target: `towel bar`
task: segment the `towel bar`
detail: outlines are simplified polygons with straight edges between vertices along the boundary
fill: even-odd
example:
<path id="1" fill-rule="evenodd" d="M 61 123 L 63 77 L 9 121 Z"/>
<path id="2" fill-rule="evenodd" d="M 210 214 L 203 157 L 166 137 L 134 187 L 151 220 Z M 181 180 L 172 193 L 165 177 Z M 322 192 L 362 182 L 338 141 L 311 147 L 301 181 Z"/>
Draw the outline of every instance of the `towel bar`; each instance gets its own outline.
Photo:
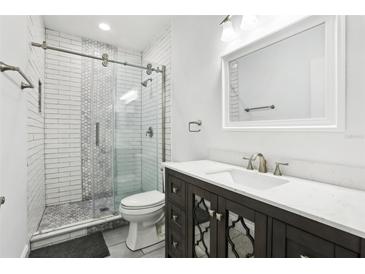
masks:
<path id="1" fill-rule="evenodd" d="M 32 83 L 22 71 L 19 67 L 15 67 L 15 66 L 8 65 L 0 61 L 0 71 L 3 72 L 10 70 L 11 71 L 15 71 L 19 73 L 24 79 L 27 83 L 21 82 L 21 88 L 22 90 L 28 88 L 34 88 L 34 86 Z"/>

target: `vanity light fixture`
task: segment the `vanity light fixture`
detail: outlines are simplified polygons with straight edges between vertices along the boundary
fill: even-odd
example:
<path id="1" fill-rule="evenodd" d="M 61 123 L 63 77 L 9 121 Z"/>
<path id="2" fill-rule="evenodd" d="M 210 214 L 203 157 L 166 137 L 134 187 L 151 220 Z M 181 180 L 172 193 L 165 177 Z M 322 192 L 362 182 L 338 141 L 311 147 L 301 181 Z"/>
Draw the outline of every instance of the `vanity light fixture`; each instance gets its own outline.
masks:
<path id="1" fill-rule="evenodd" d="M 258 19 L 256 15 L 242 15 L 242 19 L 241 21 L 240 28 L 243 30 L 250 30 L 254 28 L 257 24 L 258 23 Z"/>
<path id="2" fill-rule="evenodd" d="M 219 25 L 222 25 L 223 28 L 221 37 L 221 41 L 226 42 L 232 41 L 233 39 L 237 37 L 237 33 L 234 31 L 231 19 L 231 15 L 227 15 Z"/>
<path id="3" fill-rule="evenodd" d="M 111 28 L 109 24 L 105 23 L 100 23 L 99 25 L 99 29 L 103 30 L 104 31 L 109 31 Z"/>

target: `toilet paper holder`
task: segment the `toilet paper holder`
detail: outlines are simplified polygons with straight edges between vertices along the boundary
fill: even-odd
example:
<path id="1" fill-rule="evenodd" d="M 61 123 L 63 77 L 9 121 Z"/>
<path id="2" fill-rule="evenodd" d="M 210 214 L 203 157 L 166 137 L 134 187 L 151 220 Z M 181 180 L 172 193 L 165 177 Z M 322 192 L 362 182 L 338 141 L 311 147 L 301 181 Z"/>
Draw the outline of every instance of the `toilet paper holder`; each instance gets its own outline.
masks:
<path id="1" fill-rule="evenodd" d="M 190 121 L 188 124 L 189 132 L 199 132 L 202 130 L 200 129 L 193 130 L 191 126 L 194 125 L 196 125 L 200 127 L 202 125 L 202 121 L 200 120 L 196 120 L 198 121 Z"/>

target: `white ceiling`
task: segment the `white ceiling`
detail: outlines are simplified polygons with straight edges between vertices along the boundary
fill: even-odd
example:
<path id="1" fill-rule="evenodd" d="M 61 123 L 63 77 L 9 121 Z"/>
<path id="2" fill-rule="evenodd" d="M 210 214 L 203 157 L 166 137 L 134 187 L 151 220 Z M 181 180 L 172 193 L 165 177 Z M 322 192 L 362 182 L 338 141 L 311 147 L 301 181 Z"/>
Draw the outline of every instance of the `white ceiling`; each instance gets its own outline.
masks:
<path id="1" fill-rule="evenodd" d="M 49 15 L 44 17 L 46 27 L 52 29 L 79 36 L 107 43 L 113 45 L 142 51 L 148 46 L 151 40 L 162 32 L 164 28 L 168 25 L 172 16 L 134 15 L 127 15 L 105 16 L 99 15 L 91 16 L 87 15 L 83 16 L 71 16 Z M 102 22 L 108 23 L 111 27 L 111 31 L 103 31 L 98 28 L 98 24 Z"/>

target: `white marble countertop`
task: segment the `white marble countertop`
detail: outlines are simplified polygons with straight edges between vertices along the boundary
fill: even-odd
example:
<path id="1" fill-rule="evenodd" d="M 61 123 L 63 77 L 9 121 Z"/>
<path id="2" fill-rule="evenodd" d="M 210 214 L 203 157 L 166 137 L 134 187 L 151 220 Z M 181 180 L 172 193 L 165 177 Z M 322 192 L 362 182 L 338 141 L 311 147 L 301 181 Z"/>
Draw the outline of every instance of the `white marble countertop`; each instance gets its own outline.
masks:
<path id="1" fill-rule="evenodd" d="M 200 161 L 178 162 L 169 162 L 163 163 L 163 166 L 168 168 L 199 179 L 215 185 L 255 199 L 277 207 L 320 222 L 361 237 L 365 239 L 365 191 L 357 190 L 293 177 L 283 176 L 279 177 L 288 180 L 288 182 L 268 189 L 258 189 L 236 183 L 228 178 L 214 178 L 208 173 L 238 169 L 250 172 L 258 172 L 256 171 L 247 171 L 245 168 L 227 164 L 206 160 Z M 266 173 L 261 175 L 278 178 L 270 173 Z"/>

